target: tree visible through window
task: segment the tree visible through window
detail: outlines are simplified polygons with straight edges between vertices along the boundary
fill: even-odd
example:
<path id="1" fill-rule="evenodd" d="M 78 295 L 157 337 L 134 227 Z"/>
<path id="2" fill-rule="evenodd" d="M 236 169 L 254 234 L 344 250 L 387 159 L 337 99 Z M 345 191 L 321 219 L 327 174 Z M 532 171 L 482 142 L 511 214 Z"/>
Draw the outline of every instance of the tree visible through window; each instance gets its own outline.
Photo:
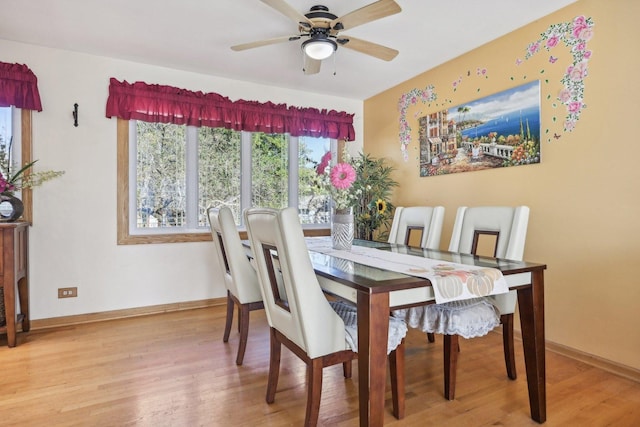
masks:
<path id="1" fill-rule="evenodd" d="M 252 190 L 251 205 L 279 209 L 288 206 L 288 178 L 289 174 L 288 159 L 288 137 L 282 134 L 251 133 L 251 140 L 251 178 Z"/>
<path id="2" fill-rule="evenodd" d="M 12 124 L 11 107 L 0 107 L 0 145 L 4 151 L 9 147 L 9 143 L 12 135 Z"/>
<path id="3" fill-rule="evenodd" d="M 198 131 L 199 141 L 198 159 L 199 189 L 198 209 L 199 213 L 199 226 L 207 226 L 206 209 L 210 206 L 221 207 L 225 206 L 231 209 L 236 219 L 236 223 L 240 223 L 241 215 L 240 207 L 241 203 L 241 133 L 226 129 L 202 127 Z"/>
<path id="4" fill-rule="evenodd" d="M 303 224 L 328 224 L 330 217 L 331 200 L 327 189 L 325 188 L 321 178 L 317 174 L 316 169 L 321 160 L 322 156 L 329 150 L 336 151 L 336 146 L 326 139 L 305 137 L 300 139 L 298 158 L 299 159 L 298 176 L 298 206 L 300 219 Z"/>
<path id="5" fill-rule="evenodd" d="M 186 190 L 185 137 L 186 127 L 157 123 L 138 122 L 137 131 L 137 180 L 136 193 L 137 227 L 181 227 L 185 225 Z"/>
<path id="6" fill-rule="evenodd" d="M 315 169 L 322 156 L 336 141 L 306 137 L 294 138 L 284 134 L 248 133 L 219 128 L 195 127 L 137 121 L 131 123 L 130 139 L 135 142 L 135 162 L 130 162 L 135 170 L 130 170 L 130 189 L 136 188 L 130 195 L 130 206 L 135 206 L 135 212 L 130 210 L 130 229 L 135 234 L 208 232 L 206 209 L 210 206 L 218 207 L 227 206 L 233 211 L 237 224 L 242 225 L 242 210 L 252 206 L 279 208 L 293 206 L 299 209 L 301 222 L 308 227 L 321 226 L 329 221 L 329 196 L 326 189 L 320 185 Z"/>

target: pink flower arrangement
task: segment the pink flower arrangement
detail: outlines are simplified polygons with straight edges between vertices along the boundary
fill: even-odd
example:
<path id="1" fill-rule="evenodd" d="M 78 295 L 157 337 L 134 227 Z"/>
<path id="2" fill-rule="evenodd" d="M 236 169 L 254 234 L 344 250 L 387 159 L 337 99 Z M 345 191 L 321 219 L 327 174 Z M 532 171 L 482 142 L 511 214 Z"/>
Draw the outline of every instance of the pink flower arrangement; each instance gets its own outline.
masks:
<path id="1" fill-rule="evenodd" d="M 33 172 L 31 169 L 37 161 L 37 159 L 23 165 L 16 172 L 17 166 L 12 163 L 12 144 L 13 140 L 12 136 L 7 144 L 0 138 L 0 193 L 11 193 L 38 186 L 47 181 L 64 174 L 64 171 L 53 171 L 53 170 Z"/>
<path id="2" fill-rule="evenodd" d="M 15 190 L 15 185 L 7 180 L 1 172 L 0 175 L 0 193 L 11 192 Z"/>
<path id="3" fill-rule="evenodd" d="M 329 151 L 322 156 L 320 163 L 317 168 L 317 174 L 322 176 L 325 172 L 327 166 L 328 166 L 331 159 L 331 152 Z"/>
<path id="4" fill-rule="evenodd" d="M 352 198 L 352 187 L 357 178 L 356 172 L 353 166 L 348 162 L 341 162 L 328 169 L 331 158 L 331 152 L 327 152 L 323 156 L 316 170 L 318 175 L 324 176 L 325 182 L 330 191 L 333 202 L 336 209 L 343 209 L 351 206 Z"/>
<path id="5" fill-rule="evenodd" d="M 22 166 L 17 172 L 13 173 L 10 168 L 5 151 L 0 146 L 0 169 L 6 169 L 3 171 L 0 170 L 0 193 L 8 193 L 38 186 L 47 181 L 64 174 L 64 171 L 53 171 L 53 170 L 38 172 L 32 172 L 29 174 L 24 174 L 38 161 L 35 160 Z"/>
<path id="6" fill-rule="evenodd" d="M 356 173 L 354 169 L 350 164 L 346 163 L 339 163 L 331 169 L 330 176 L 330 182 L 336 189 L 343 190 L 349 189 L 355 180 L 356 178 Z"/>

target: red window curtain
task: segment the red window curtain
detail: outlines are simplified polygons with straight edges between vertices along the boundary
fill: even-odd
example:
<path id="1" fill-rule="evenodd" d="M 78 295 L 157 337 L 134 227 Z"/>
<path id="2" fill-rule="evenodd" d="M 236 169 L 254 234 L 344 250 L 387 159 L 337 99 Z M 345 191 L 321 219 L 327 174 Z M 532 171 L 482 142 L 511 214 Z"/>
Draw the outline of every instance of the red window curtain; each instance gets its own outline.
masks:
<path id="1" fill-rule="evenodd" d="M 151 85 L 141 82 L 130 84 L 125 81 L 120 82 L 111 77 L 106 110 L 106 116 L 111 117 L 115 116 L 127 120 L 140 120 L 150 122 L 170 123 L 182 125 L 232 128 L 234 119 L 231 115 L 227 113 L 232 103 L 228 98 L 214 93 L 205 94 L 162 85 Z"/>
<path id="2" fill-rule="evenodd" d="M 154 122 L 181 124 L 196 126 L 218 127 L 255 132 L 276 133 L 289 133 L 293 136 L 307 136 L 354 140 L 353 115 L 341 112 L 296 107 L 268 102 L 264 103 L 242 100 L 232 101 L 227 98 L 215 93 L 194 92 L 169 86 L 151 85 L 143 82 L 129 83 L 111 78 L 105 116 L 110 118 L 115 116 L 127 120 L 133 119 Z"/>
<path id="3" fill-rule="evenodd" d="M 33 72 L 25 65 L 0 62 L 0 106 L 4 107 L 13 106 L 24 109 L 42 111 L 41 101 L 37 85 L 37 78 Z"/>

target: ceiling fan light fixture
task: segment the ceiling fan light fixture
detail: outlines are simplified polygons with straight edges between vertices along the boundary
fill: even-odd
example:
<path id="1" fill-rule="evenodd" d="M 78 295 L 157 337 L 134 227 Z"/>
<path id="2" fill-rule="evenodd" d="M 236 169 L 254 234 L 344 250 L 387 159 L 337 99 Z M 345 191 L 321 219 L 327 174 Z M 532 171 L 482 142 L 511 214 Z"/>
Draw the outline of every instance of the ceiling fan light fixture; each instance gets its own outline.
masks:
<path id="1" fill-rule="evenodd" d="M 326 38 L 312 38 L 302 43 L 302 49 L 306 55 L 313 59 L 318 60 L 323 60 L 328 58 L 337 50 L 337 46 L 336 42 L 330 39 Z"/>

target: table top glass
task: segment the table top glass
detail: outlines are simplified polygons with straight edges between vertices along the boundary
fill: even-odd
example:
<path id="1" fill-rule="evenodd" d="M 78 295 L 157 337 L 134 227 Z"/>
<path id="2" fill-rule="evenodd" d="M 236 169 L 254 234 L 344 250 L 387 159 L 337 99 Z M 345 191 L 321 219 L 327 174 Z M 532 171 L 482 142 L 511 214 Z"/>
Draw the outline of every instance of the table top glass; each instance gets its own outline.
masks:
<path id="1" fill-rule="evenodd" d="M 322 276 L 368 292 L 380 292 L 430 286 L 430 282 L 426 279 L 364 265 L 327 254 L 323 254 L 310 250 L 310 257 L 316 273 Z M 533 263 L 469 255 L 437 250 L 432 250 L 382 242 L 359 240 L 355 239 L 353 245 L 372 247 L 380 250 L 400 253 L 460 264 L 499 269 L 505 275 L 545 269 L 546 265 Z"/>

